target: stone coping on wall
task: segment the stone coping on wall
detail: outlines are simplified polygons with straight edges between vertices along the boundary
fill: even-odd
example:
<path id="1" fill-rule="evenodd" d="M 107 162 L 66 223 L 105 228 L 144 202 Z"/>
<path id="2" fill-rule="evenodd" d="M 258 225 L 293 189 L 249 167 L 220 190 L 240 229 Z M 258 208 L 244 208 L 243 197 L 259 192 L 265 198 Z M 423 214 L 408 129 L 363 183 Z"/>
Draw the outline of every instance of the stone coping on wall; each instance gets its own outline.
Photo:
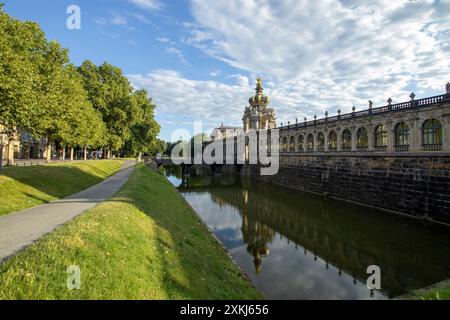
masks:
<path id="1" fill-rule="evenodd" d="M 344 151 L 337 152 L 335 151 L 330 151 L 326 152 L 280 152 L 280 157 L 291 156 L 309 156 L 332 157 L 379 157 L 383 158 L 387 157 L 400 158 L 450 158 L 450 152 L 443 151 L 429 152 L 383 152 L 369 151 L 365 152 L 357 151 L 352 152 Z"/>

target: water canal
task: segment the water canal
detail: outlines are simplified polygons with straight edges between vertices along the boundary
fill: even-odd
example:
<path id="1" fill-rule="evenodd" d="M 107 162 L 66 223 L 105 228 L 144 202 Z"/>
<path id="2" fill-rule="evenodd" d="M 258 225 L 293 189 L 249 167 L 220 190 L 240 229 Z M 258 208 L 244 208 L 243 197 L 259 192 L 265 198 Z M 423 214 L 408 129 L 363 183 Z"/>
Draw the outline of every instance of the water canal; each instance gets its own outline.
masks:
<path id="1" fill-rule="evenodd" d="M 214 232 L 253 283 L 267 299 L 390 299 L 414 289 L 418 289 L 450 278 L 450 229 L 431 225 L 364 207 L 234 176 L 193 178 L 188 180 L 182 179 L 179 167 L 166 168 L 166 175 L 171 183 L 178 187 L 183 196 L 198 213 L 202 219 Z M 369 265 L 378 265 L 381 269 L 381 290 L 370 291 L 365 284 L 369 276 L 366 272 Z"/>

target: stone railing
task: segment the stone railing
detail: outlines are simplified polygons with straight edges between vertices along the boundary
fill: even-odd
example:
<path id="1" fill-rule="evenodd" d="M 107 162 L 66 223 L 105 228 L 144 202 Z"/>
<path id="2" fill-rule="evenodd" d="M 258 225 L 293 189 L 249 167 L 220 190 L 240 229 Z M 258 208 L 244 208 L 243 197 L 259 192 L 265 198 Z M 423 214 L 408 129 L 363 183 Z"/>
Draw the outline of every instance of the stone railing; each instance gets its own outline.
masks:
<path id="1" fill-rule="evenodd" d="M 397 112 L 406 110 L 411 109 L 424 108 L 443 103 L 450 102 L 450 94 L 445 94 L 443 95 L 435 96 L 421 99 L 417 100 L 412 100 L 408 102 L 404 102 L 396 104 L 391 104 L 384 106 L 376 108 L 371 108 L 357 112 L 353 112 L 345 114 L 340 114 L 336 116 L 312 120 L 278 127 L 277 129 L 282 130 L 287 130 L 321 125 L 336 122 L 338 121 L 364 117 L 374 115 L 378 115 L 387 113 L 392 112 Z"/>

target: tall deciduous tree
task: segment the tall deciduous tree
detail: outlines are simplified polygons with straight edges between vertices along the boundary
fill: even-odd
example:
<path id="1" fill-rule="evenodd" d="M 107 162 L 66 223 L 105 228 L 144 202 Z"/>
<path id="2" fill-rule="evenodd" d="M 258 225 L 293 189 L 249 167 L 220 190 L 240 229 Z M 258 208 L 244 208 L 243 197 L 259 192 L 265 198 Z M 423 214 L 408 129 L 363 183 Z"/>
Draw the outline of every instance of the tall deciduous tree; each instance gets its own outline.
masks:
<path id="1" fill-rule="evenodd" d="M 52 50 L 52 46 L 47 41 L 43 32 L 36 23 L 28 22 L 22 22 L 12 18 L 3 11 L 3 5 L 0 8 L 0 121 L 11 143 L 20 128 L 25 128 L 29 129 L 30 133 L 35 134 L 37 129 L 33 124 L 33 119 L 40 115 L 43 107 L 40 104 L 40 100 L 41 73 L 46 62 L 46 58 Z M 10 156 L 9 156 L 10 161 L 13 153 L 9 150 Z"/>
<path id="2" fill-rule="evenodd" d="M 106 63 L 103 64 L 98 67 L 89 61 L 85 61 L 78 69 L 83 78 L 85 90 L 88 92 L 88 96 L 94 108 L 100 112 L 107 128 L 106 145 L 110 150 L 113 149 L 117 150 L 123 146 L 126 140 L 130 138 L 131 134 L 131 124 L 133 124 L 138 113 L 137 106 L 133 101 L 132 94 L 133 90 L 127 78 L 123 76 L 122 71 L 118 68 Z"/>
<path id="3" fill-rule="evenodd" d="M 130 138 L 127 142 L 128 150 L 132 155 L 138 155 L 139 158 L 144 153 L 150 153 L 155 152 L 155 149 L 160 150 L 162 145 L 157 139 L 160 129 L 159 125 L 154 118 L 154 112 L 155 106 L 152 102 L 152 100 L 148 98 L 148 94 L 146 90 L 138 90 L 133 93 L 133 101 L 134 107 L 133 109 L 135 113 L 134 120 L 130 128 L 131 132 Z M 162 151 L 164 151 L 165 143 L 164 144 Z"/>

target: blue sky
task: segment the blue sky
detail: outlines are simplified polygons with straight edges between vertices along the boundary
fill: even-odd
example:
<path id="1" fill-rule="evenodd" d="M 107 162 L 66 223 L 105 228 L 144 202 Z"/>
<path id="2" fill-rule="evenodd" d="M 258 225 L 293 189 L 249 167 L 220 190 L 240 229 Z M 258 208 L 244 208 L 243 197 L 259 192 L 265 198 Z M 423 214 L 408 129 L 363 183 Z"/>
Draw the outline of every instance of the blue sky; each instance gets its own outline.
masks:
<path id="1" fill-rule="evenodd" d="M 56 40 L 69 49 L 72 61 L 78 65 L 87 58 L 98 64 L 107 61 L 121 68 L 136 88 L 146 88 L 157 105 L 157 119 L 162 124 L 161 138 L 170 141 L 173 130 L 183 128 L 192 131 L 194 121 L 203 121 L 205 132 L 222 123 L 239 126 L 249 96 L 253 94 L 254 80 L 259 75 L 265 80 L 266 93 L 271 96 L 279 123 L 323 115 L 327 109 L 332 115 L 338 109 L 349 112 L 354 104 L 359 109 L 366 108 L 369 99 L 382 106 L 390 96 L 396 102 L 407 100 L 411 91 L 415 92 L 418 98 L 443 93 L 446 82 L 450 80 L 450 0 L 434 1 L 383 0 L 375 1 L 337 0 L 308 1 L 296 0 L 188 0 L 167 1 L 159 0 L 3 0 L 6 4 L 6 11 L 14 17 L 38 22 L 49 38 Z M 67 7 L 72 4 L 79 5 L 82 15 L 81 31 L 66 29 Z"/>

